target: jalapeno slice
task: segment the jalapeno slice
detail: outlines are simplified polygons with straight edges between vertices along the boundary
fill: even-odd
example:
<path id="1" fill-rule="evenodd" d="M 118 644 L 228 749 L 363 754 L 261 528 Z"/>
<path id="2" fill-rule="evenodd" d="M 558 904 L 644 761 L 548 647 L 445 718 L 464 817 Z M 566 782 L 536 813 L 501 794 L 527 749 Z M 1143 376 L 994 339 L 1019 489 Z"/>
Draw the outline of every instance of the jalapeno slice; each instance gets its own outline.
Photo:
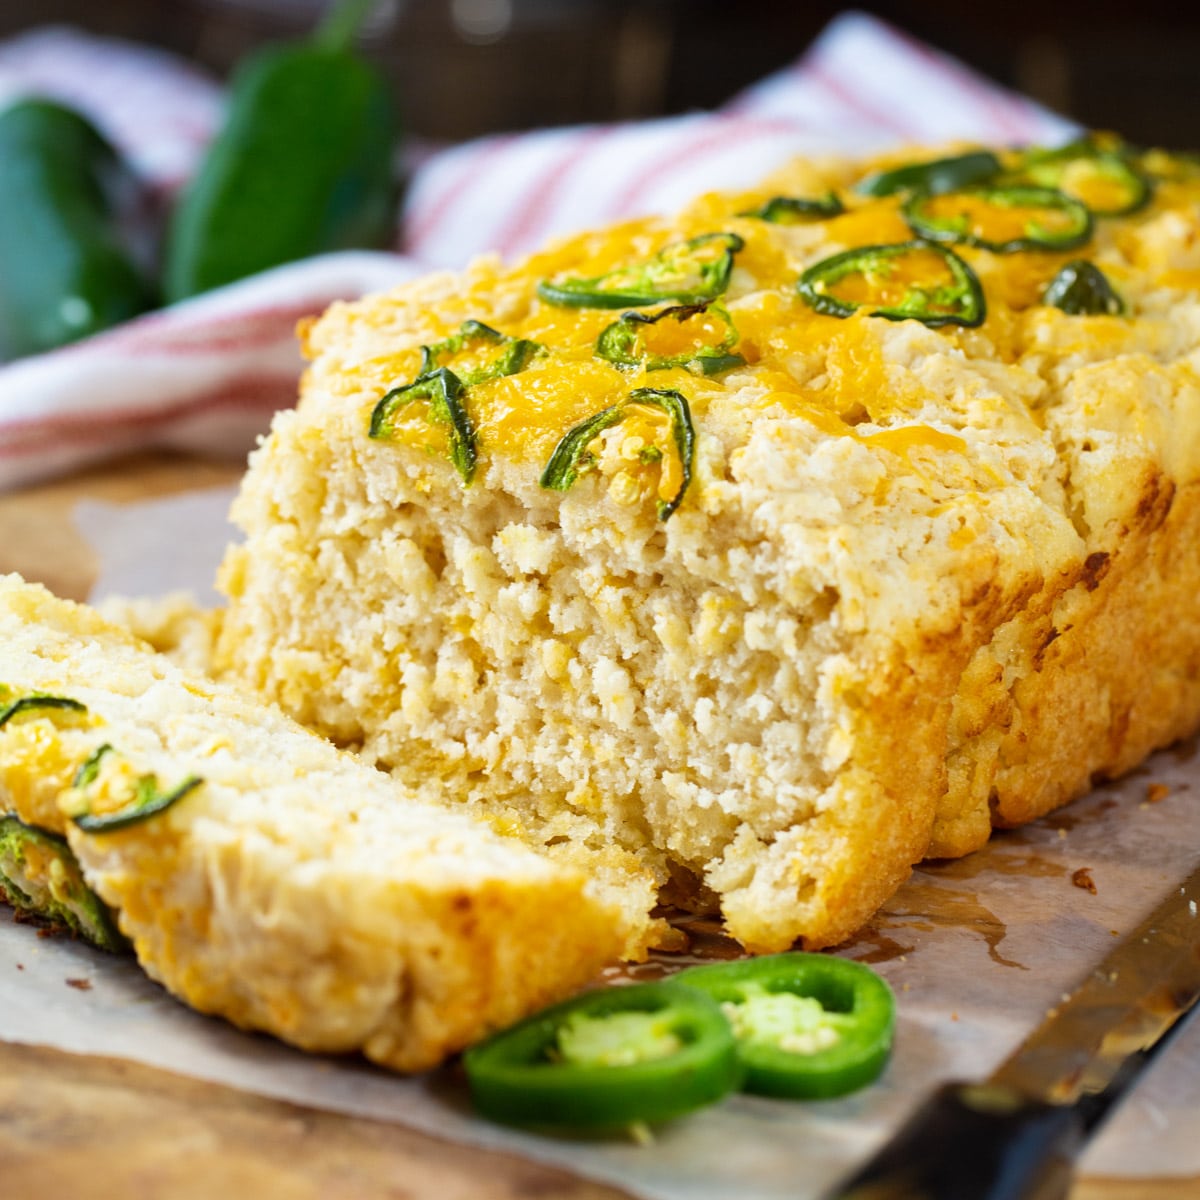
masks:
<path id="1" fill-rule="evenodd" d="M 372 413 L 369 429 L 369 438 L 384 441 L 394 436 L 397 416 L 408 405 L 418 400 L 426 400 L 428 418 L 431 422 L 448 426 L 449 456 L 466 485 L 472 480 L 478 461 L 477 439 L 474 426 L 464 402 L 465 384 L 450 368 L 442 367 L 421 376 L 411 383 L 391 389 L 379 400 Z"/>
<path id="2" fill-rule="evenodd" d="M 656 407 L 667 413 L 680 471 L 680 483 L 671 496 L 658 498 L 656 507 L 659 519 L 665 521 L 676 511 L 691 481 L 694 457 L 695 431 L 688 402 L 682 394 L 675 390 L 640 388 L 633 391 L 622 401 L 593 415 L 570 430 L 558 443 L 538 481 L 543 488 L 565 492 L 572 487 L 580 475 L 593 468 L 596 462 L 588 447 L 602 432 L 626 420 L 637 406 Z M 647 463 L 662 460 L 662 451 L 656 447 L 650 447 L 651 453 L 642 460 Z"/>
<path id="3" fill-rule="evenodd" d="M 1093 232 L 1091 211 L 1079 200 L 1055 189 L 1022 185 L 999 187 L 982 187 L 937 195 L 913 194 L 902 206 L 902 214 L 916 236 L 929 241 L 975 246 L 998 253 L 1025 251 L 1066 251 L 1087 243 Z"/>
<path id="4" fill-rule="evenodd" d="M 798 197 L 781 195 L 770 198 L 757 208 L 740 212 L 738 216 L 757 219 L 778 224 L 796 224 L 835 217 L 846 211 L 841 199 L 832 190 L 819 197 Z"/>
<path id="5" fill-rule="evenodd" d="M 860 310 L 890 320 L 914 319 L 932 327 L 955 325 L 971 327 L 981 324 L 987 311 L 981 284 L 971 269 L 960 257 L 942 246 L 922 241 L 852 248 L 814 264 L 804 272 L 797 284 L 798 294 L 819 313 L 845 318 Z"/>
<path id="6" fill-rule="evenodd" d="M 741 355 L 730 353 L 738 338 L 737 330 L 727 311 L 718 303 L 703 303 L 693 305 L 671 306 L 649 316 L 632 310 L 602 330 L 596 344 L 596 355 L 619 366 L 640 367 L 647 371 L 672 368 L 683 368 L 698 374 L 711 376 L 744 364 L 746 360 Z M 672 355 L 654 353 L 646 342 L 654 327 L 668 319 L 682 327 L 699 318 L 709 316 L 715 319 L 707 325 L 716 325 L 719 339 L 715 344 L 701 344 Z M 711 328 L 703 328 L 701 334 L 711 334 Z"/>
<path id="7" fill-rule="evenodd" d="M 673 977 L 673 983 L 702 991 L 719 1003 L 734 1031 L 746 1077 L 743 1090 L 779 1097 L 822 1099 L 840 1096 L 860 1088 L 878 1078 L 889 1058 L 895 1021 L 895 1002 L 890 988 L 878 975 L 860 963 L 826 955 L 796 952 L 688 969 Z"/>
<path id="8" fill-rule="evenodd" d="M 0 893 L 17 912 L 28 913 L 52 927 L 68 930 L 101 949 L 119 953 L 128 948 L 108 909 L 86 883 L 78 863 L 65 839 L 47 830 L 26 824 L 13 815 L 0 815 Z"/>
<path id="9" fill-rule="evenodd" d="M 1072 260 L 1061 269 L 1047 287 L 1042 298 L 1043 304 L 1055 307 L 1070 315 L 1122 315 L 1126 310 L 1126 306 L 1102 271 L 1091 262 L 1084 260 Z"/>
<path id="10" fill-rule="evenodd" d="M 455 374 L 466 388 L 488 380 L 520 373 L 543 348 L 540 343 L 508 336 L 481 322 L 472 319 L 463 322 L 458 332 L 439 342 L 421 347 L 422 356 L 418 371 L 418 380 L 449 364 L 444 361 L 480 344 L 502 347 L 501 353 L 490 362 L 468 370 L 456 369 Z"/>
<path id="11" fill-rule="evenodd" d="M 545 280 L 538 285 L 537 293 L 542 300 L 558 306 L 600 308 L 645 307 L 671 300 L 684 305 L 708 302 L 723 294 L 728 285 L 735 254 L 743 248 L 744 240 L 734 232 L 715 232 L 669 244 L 652 257 L 619 267 L 598 277 Z"/>
<path id="12" fill-rule="evenodd" d="M 856 185 L 854 190 L 862 195 L 876 198 L 889 196 L 901 192 L 918 192 L 933 195 L 954 191 L 995 178 L 1001 172 L 1001 164 L 996 155 L 988 151 L 973 151 L 960 155 L 904 165 L 900 167 L 869 174 Z"/>
<path id="13" fill-rule="evenodd" d="M 718 1100 L 738 1087 L 742 1076 L 734 1036 L 718 1004 L 698 990 L 663 982 L 598 990 L 554 1006 L 468 1050 L 463 1059 L 474 1104 L 483 1115 L 507 1124 L 580 1128 L 616 1128 L 634 1123 L 666 1121 Z"/>
<path id="14" fill-rule="evenodd" d="M 1081 140 L 1056 149 L 1036 148 L 1026 151 L 1010 178 L 1038 186 L 1059 190 L 1081 201 L 1097 216 L 1122 216 L 1137 212 L 1149 203 L 1153 191 L 1150 179 L 1119 149 L 1102 147 L 1090 140 Z"/>
<path id="15" fill-rule="evenodd" d="M 3 686 L 0 690 L 0 728 L 19 716 L 29 713 L 86 715 L 87 709 L 85 705 L 71 698 L 35 692 L 10 699 L 11 690 Z"/>
<path id="16" fill-rule="evenodd" d="M 90 835 L 115 832 L 142 822 L 164 812 L 202 785 L 203 781 L 199 776 L 189 776 L 169 792 L 161 790 L 157 776 L 149 773 L 140 776 L 134 781 L 133 794 L 129 802 L 114 810 L 102 813 L 93 813 L 89 809 L 73 814 L 71 819 L 78 828 Z M 98 778 L 104 758 L 115 751 L 111 744 L 105 743 L 92 752 L 78 768 L 72 785 L 83 793 Z"/>
<path id="17" fill-rule="evenodd" d="M 545 349 L 540 343 L 506 335 L 477 320 L 466 320 L 456 333 L 438 342 L 422 346 L 417 378 L 411 382 L 391 389 L 376 404 L 370 419 L 369 437 L 385 441 L 395 435 L 398 414 L 416 399 L 428 401 L 427 416 L 431 422 L 448 426 L 449 456 L 466 485 L 472 481 L 478 459 L 477 435 L 465 401 L 465 390 L 480 383 L 521 372 Z M 451 370 L 444 362 L 481 345 L 501 347 L 500 353 L 489 362 Z"/>

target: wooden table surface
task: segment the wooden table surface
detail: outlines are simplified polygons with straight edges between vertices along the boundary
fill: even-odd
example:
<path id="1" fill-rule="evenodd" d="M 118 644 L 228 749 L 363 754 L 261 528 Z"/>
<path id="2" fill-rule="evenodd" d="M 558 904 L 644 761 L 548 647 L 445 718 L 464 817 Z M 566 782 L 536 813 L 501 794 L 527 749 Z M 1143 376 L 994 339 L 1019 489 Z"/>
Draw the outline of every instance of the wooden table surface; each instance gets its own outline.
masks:
<path id="1" fill-rule="evenodd" d="M 70 1196 L 77 1200 L 187 1200 L 215 1197 L 253 1197 L 265 1200 L 507 1200 L 518 1197 L 570 1200 L 619 1200 L 627 1194 L 514 1156 L 453 1145 L 396 1125 L 348 1117 L 263 1098 L 124 1061 L 5 1043 L 0 1017 L 0 1196 Z M 16 571 L 66 597 L 84 599 L 98 570 L 93 553 L 71 523 L 72 508 L 84 498 L 122 503 L 235 481 L 241 468 L 165 455 L 142 455 L 58 481 L 0 496 L 0 573 Z M 1085 1178 L 1076 1182 L 1070 1200 L 1197 1200 L 1200 1179 L 1120 1180 Z"/>

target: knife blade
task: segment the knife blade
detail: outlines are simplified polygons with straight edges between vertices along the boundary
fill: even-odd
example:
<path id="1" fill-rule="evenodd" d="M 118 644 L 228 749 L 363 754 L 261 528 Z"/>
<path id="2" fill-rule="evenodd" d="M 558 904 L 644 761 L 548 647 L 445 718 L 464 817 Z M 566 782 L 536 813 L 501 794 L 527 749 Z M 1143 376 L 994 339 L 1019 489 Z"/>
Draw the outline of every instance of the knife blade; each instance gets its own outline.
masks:
<path id="1" fill-rule="evenodd" d="M 1068 1192 L 1073 1162 L 1088 1135 L 1132 1084 L 1154 1051 L 1200 995 L 1200 869 L 1198 865 L 1131 934 L 1121 941 L 985 1082 L 946 1084 L 931 1096 L 875 1157 L 826 1200 L 1057 1200 Z"/>

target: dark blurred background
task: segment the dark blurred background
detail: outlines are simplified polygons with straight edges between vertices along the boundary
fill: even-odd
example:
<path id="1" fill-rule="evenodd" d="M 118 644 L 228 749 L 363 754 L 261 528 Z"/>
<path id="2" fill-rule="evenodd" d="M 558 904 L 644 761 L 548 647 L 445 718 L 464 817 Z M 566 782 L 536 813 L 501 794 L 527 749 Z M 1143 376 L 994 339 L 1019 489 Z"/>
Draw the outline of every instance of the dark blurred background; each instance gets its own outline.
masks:
<path id="1" fill-rule="evenodd" d="M 658 115 L 718 105 L 738 89 L 796 58 L 843 5 L 791 0 L 382 0 L 361 47 L 389 70 L 397 85 L 408 131 L 422 138 L 455 140 L 502 129 Z M 984 5 L 965 0 L 859 5 L 993 77 L 1092 127 L 1117 130 L 1136 142 L 1182 149 L 1200 147 L 1200 5 L 1141 0 L 1084 3 L 1017 0 Z M 324 0 L 5 0 L 0 5 L 0 36 L 56 21 L 159 45 L 190 57 L 221 77 L 241 55 L 263 41 L 310 29 Z"/>

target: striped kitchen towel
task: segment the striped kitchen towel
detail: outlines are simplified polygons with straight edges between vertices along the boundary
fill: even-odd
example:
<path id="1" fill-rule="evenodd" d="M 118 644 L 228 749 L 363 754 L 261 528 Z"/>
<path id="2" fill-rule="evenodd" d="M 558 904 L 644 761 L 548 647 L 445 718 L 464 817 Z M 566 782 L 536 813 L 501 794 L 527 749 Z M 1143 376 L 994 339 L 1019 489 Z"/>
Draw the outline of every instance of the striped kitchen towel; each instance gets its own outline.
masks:
<path id="1" fill-rule="evenodd" d="M 1077 131 L 1073 124 L 998 86 L 870 16 L 851 12 L 837 18 L 796 63 L 740 93 L 720 110 L 644 122 L 553 129 L 487 137 L 422 156 L 413 171 L 397 230 L 397 252 L 332 254 L 275 270 L 143 317 L 69 347 L 0 367 L 0 489 L 11 488 L 139 448 L 165 447 L 226 456 L 244 456 L 277 408 L 291 404 L 302 365 L 294 336 L 295 322 L 336 300 L 383 289 L 430 268 L 458 267 L 480 252 L 519 255 L 555 235 L 633 215 L 671 211 L 704 189 L 748 186 L 795 153 L 867 153 L 903 142 L 936 142 L 959 138 L 990 142 L 1059 142 Z M 221 91 L 192 68 L 164 53 L 54 27 L 0 43 L 0 101 L 31 92 L 56 96 L 90 114 L 142 175 L 149 207 L 166 206 L 197 162 L 220 117 Z"/>

